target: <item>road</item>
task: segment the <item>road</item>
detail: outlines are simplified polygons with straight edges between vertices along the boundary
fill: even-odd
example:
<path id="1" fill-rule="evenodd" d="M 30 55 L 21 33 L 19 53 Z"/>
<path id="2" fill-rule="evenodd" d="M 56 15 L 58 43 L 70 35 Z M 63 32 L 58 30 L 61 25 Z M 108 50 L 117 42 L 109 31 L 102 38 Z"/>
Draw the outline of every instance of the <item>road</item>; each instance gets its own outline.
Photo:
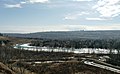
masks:
<path id="1" fill-rule="evenodd" d="M 120 73 L 120 70 L 118 69 L 107 66 L 95 63 L 92 61 L 84 61 L 84 65 L 85 64 L 97 67 L 111 71 L 115 72 L 116 73 Z"/>

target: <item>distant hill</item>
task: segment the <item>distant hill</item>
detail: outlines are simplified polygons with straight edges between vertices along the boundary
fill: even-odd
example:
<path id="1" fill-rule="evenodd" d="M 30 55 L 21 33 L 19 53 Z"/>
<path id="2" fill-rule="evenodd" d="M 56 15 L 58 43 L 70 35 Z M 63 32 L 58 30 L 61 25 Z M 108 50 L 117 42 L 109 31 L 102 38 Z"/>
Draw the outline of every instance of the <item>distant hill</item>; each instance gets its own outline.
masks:
<path id="1" fill-rule="evenodd" d="M 5 35 L 12 37 L 16 37 L 29 38 L 36 38 L 51 39 L 82 39 L 80 38 L 85 39 L 119 39 L 120 37 L 120 30 L 107 30 L 109 31 L 105 30 L 107 31 L 70 31 L 56 32 L 38 32 L 34 33 L 22 34 L 18 34 L 6 33 Z"/>

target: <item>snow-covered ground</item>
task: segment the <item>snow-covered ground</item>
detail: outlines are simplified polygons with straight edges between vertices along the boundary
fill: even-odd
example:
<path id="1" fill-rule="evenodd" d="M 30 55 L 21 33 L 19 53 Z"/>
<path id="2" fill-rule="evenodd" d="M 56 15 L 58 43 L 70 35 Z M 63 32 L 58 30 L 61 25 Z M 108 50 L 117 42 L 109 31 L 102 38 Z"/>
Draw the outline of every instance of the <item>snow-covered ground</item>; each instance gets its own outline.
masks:
<path id="1" fill-rule="evenodd" d="M 98 53 L 109 54 L 110 52 L 110 50 L 109 49 L 105 49 L 95 48 L 97 49 L 93 48 L 84 48 L 80 49 L 75 49 L 74 53 L 93 53 L 100 54 Z M 112 53 L 117 54 L 118 52 L 118 51 L 114 49 L 113 48 Z"/>
<path id="2" fill-rule="evenodd" d="M 99 53 L 104 54 L 109 54 L 110 52 L 110 50 L 108 49 L 103 49 L 95 48 L 97 49 L 93 48 L 95 49 L 91 48 L 87 48 L 75 49 L 69 48 L 71 49 L 65 48 L 54 48 L 46 47 L 42 47 L 30 46 L 28 42 L 27 44 L 17 44 L 13 47 L 15 48 L 24 49 L 24 50 L 37 51 L 44 51 L 53 52 L 51 51 L 56 52 L 67 52 L 80 53 L 92 53 L 101 54 Z M 113 48 L 112 53 L 117 54 L 118 52 L 118 51 L 114 49 Z"/>

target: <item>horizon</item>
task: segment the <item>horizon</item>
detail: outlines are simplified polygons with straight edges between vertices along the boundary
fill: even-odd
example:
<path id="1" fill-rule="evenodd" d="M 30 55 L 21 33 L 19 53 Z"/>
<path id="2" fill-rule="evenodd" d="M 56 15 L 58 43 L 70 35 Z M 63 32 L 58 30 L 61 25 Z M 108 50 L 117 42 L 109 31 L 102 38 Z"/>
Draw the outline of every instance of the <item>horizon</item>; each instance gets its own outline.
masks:
<path id="1" fill-rule="evenodd" d="M 78 30 L 74 31 L 47 31 L 35 32 L 24 32 L 26 33 L 14 32 L 15 33 L 11 32 L 0 32 L 2 34 L 25 34 L 38 33 L 45 33 L 49 32 L 47 33 L 58 32 L 102 32 L 107 31 L 105 32 L 114 31 L 120 31 L 120 30 Z"/>
<path id="2" fill-rule="evenodd" d="M 3 33 L 28 33 L 41 32 L 60 31 L 78 31 L 83 30 L 87 31 L 88 30 L 94 31 L 101 30 L 120 30 L 120 20 L 119 22 L 120 16 L 120 0 L 61 0 L 63 1 L 59 0 L 1 0 L 0 3 L 0 26 L 0 32 Z"/>

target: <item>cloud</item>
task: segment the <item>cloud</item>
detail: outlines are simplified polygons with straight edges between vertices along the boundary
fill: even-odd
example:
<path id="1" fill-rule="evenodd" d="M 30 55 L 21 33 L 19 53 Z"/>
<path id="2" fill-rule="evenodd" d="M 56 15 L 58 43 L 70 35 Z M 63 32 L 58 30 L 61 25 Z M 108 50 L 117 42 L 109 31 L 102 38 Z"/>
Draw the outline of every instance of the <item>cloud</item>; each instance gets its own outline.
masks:
<path id="1" fill-rule="evenodd" d="M 27 2 L 24 1 L 20 2 L 20 4 L 27 4 L 25 3 Z"/>
<path id="2" fill-rule="evenodd" d="M 120 30 L 120 25 L 118 24 L 113 24 L 111 25 L 95 25 L 89 26 L 85 26 L 86 28 L 86 30 Z"/>
<path id="3" fill-rule="evenodd" d="M 22 8 L 22 6 L 21 5 L 30 3 L 34 4 L 32 3 L 46 3 L 50 1 L 48 0 L 26 0 L 24 1 L 19 2 L 15 1 L 12 1 L 9 3 L 14 2 L 11 4 L 5 4 L 3 5 L 7 8 Z M 16 3 L 16 4 L 15 5 L 15 3 Z"/>
<path id="4" fill-rule="evenodd" d="M 93 6 L 93 9 L 95 9 L 101 14 L 100 17 L 115 17 L 119 15 L 120 13 L 120 0 L 99 0 L 95 6 Z"/>
<path id="5" fill-rule="evenodd" d="M 86 20 L 96 21 L 100 21 L 107 20 L 109 19 L 101 18 L 86 18 Z"/>
<path id="6" fill-rule="evenodd" d="M 27 2 L 34 3 L 46 3 L 50 1 L 48 0 L 26 0 Z"/>
<path id="7" fill-rule="evenodd" d="M 78 12 L 80 13 L 76 12 L 78 13 L 68 14 L 63 18 L 66 20 L 74 20 L 78 18 L 83 15 L 88 15 L 90 13 L 86 12 Z"/>
<path id="8" fill-rule="evenodd" d="M 22 8 L 21 4 L 4 4 L 6 8 Z"/>
<path id="9" fill-rule="evenodd" d="M 0 32 L 2 32 L 6 33 L 4 32 L 9 33 L 24 33 L 35 32 L 39 32 L 52 31 L 72 31 L 85 30 L 84 26 L 82 25 L 76 25 L 62 24 L 58 24 L 60 25 L 55 26 L 57 25 L 48 25 L 34 26 L 28 26 L 30 27 L 26 26 L 19 26 L 15 27 L 17 26 L 1 26 L 0 28 Z M 18 27 L 19 27 L 20 28 L 16 28 Z M 14 28 L 14 29 L 13 30 L 13 28 Z"/>
<path id="10" fill-rule="evenodd" d="M 0 32 L 7 33 L 23 33 L 38 32 L 53 31 L 71 31 L 86 30 L 120 30 L 120 24 L 114 24 L 110 25 L 112 24 L 106 25 L 101 24 L 103 25 L 76 25 L 62 24 L 63 25 L 58 24 L 60 25 L 55 26 L 57 25 L 48 25 L 34 26 L 28 26 L 30 27 L 26 26 L 1 26 L 0 28 Z"/>
<path id="11" fill-rule="evenodd" d="M 93 1 L 91 0 L 72 0 L 75 1 Z"/>
<path id="12" fill-rule="evenodd" d="M 66 20 L 74 20 L 78 18 L 79 15 L 80 17 L 80 14 L 73 14 L 75 15 L 71 14 L 67 14 L 64 18 Z"/>

